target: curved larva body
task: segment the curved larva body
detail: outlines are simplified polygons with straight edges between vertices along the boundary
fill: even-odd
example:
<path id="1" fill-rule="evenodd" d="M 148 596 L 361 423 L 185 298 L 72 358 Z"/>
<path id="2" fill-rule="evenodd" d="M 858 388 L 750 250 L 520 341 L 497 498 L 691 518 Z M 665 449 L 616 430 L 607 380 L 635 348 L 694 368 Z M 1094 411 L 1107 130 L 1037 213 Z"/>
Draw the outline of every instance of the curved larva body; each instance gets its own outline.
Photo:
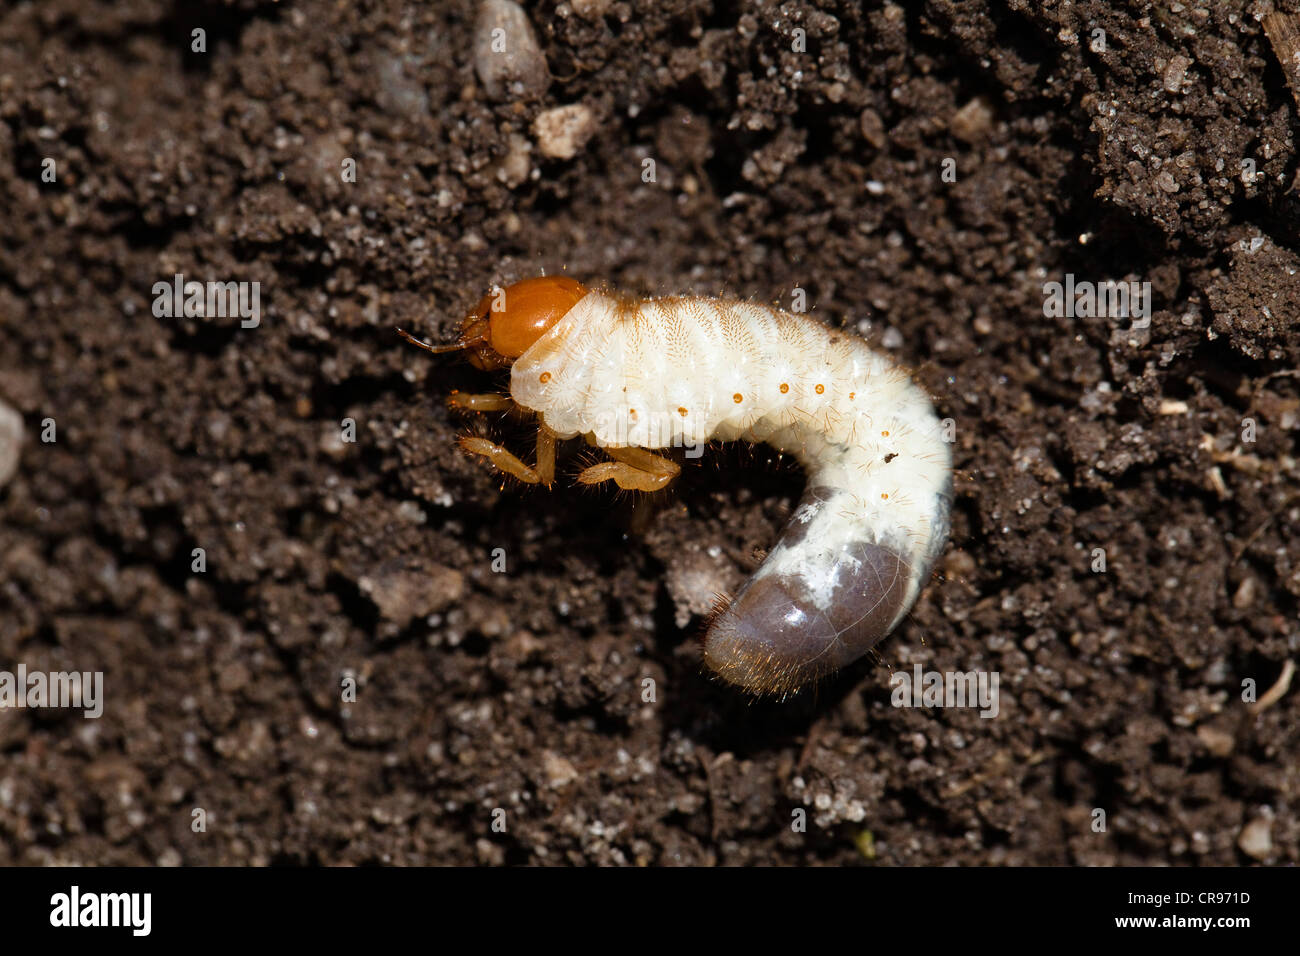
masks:
<path id="1" fill-rule="evenodd" d="M 779 543 L 706 634 L 705 661 L 724 678 L 755 693 L 787 694 L 863 655 L 898 623 L 912 606 L 947 538 L 951 500 L 951 453 L 929 399 L 900 368 L 856 337 L 832 330 L 811 319 L 755 304 L 694 297 L 630 301 L 592 290 L 512 364 L 511 396 L 562 438 L 584 435 L 600 446 L 656 448 L 737 439 L 765 442 L 798 458 L 808 473 L 807 491 Z"/>

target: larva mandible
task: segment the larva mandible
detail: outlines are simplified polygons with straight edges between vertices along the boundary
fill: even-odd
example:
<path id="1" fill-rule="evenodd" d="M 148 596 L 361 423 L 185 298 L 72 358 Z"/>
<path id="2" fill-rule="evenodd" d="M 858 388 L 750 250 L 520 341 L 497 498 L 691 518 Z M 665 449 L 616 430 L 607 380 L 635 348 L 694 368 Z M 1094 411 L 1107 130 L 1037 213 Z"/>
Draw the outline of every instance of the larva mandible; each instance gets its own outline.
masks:
<path id="1" fill-rule="evenodd" d="M 930 400 L 907 373 L 855 336 L 829 329 L 814 319 L 758 304 L 694 296 L 635 300 L 558 276 L 524 280 L 485 296 L 465 319 L 457 343 L 434 347 L 400 334 L 432 352 L 464 350 L 479 369 L 510 368 L 510 395 L 452 395 L 452 404 L 470 410 L 520 409 L 539 420 L 536 465 L 530 466 L 487 438 L 465 436 L 461 447 L 526 482 L 550 485 L 555 475 L 555 441 L 582 436 L 611 457 L 578 475 L 584 485 L 613 480 L 620 488 L 653 491 L 667 486 L 680 470 L 675 462 L 650 450 L 738 439 L 765 443 L 795 456 L 807 472 L 807 488 L 780 541 L 704 635 L 704 662 L 723 679 L 755 694 L 786 696 L 866 654 L 909 612 L 946 540 L 952 499 L 951 454 Z"/>

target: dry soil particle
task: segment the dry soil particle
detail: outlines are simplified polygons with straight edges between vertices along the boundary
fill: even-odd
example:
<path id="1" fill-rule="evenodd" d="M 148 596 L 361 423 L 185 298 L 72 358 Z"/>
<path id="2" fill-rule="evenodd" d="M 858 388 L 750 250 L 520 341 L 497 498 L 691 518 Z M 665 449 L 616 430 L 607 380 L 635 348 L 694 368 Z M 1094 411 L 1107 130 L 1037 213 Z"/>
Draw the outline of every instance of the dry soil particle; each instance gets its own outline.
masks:
<path id="1" fill-rule="evenodd" d="M 1300 652 L 1300 485 L 1297 481 L 1297 106 L 1260 20 L 1282 2 L 1139 3 L 543 2 L 522 5 L 548 70 L 485 89 L 475 68 L 476 2 L 40 2 L 0 13 L 0 324 L 0 399 L 24 417 L 20 468 L 0 493 L 0 668 L 103 670 L 105 716 L 0 708 L 0 863 L 1300 863 L 1296 692 L 1259 711 L 1241 701 L 1243 679 L 1265 691 Z M 516 491 L 453 450 L 458 429 L 480 427 L 527 447 L 518 423 L 458 421 L 441 404 L 450 388 L 484 389 L 483 375 L 402 346 L 393 324 L 441 337 L 491 283 L 564 270 L 640 292 L 728 292 L 787 302 L 797 286 L 825 320 L 857 329 L 910 364 L 957 426 L 958 505 L 946 568 L 881 652 L 800 701 L 752 704 L 701 676 L 695 640 L 705 588 L 730 588 L 754 568 L 798 498 L 801 475 L 765 449 L 712 449 L 658 506 L 593 493 Z M 1043 284 L 1066 275 L 1152 283 L 1150 327 L 1103 317 L 1045 316 Z M 261 323 L 153 316 L 153 283 L 185 277 L 261 283 Z M 890 671 L 998 671 L 1001 713 L 891 707 Z M 577 107 L 595 128 L 560 149 L 536 140 L 551 110 Z"/>

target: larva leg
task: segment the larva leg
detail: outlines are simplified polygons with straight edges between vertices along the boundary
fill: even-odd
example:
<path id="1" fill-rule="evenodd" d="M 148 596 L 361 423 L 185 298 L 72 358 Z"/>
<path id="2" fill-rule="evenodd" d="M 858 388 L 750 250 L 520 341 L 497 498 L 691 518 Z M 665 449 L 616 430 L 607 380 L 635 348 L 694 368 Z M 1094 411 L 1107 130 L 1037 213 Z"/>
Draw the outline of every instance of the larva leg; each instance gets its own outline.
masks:
<path id="1" fill-rule="evenodd" d="M 470 411 L 504 411 L 513 409 L 515 405 L 514 401 L 507 395 L 488 393 L 463 393 L 455 391 L 448 396 L 448 404 L 454 407 Z"/>
<path id="2" fill-rule="evenodd" d="M 498 469 L 517 478 L 525 483 L 549 485 L 554 481 L 556 444 L 554 433 L 543 424 L 539 429 L 537 443 L 537 467 L 531 467 L 505 448 L 485 438 L 474 436 L 463 436 L 458 440 L 461 447 L 466 453 L 483 455 Z"/>
<path id="3" fill-rule="evenodd" d="M 651 492 L 663 489 L 680 473 L 680 466 L 672 461 L 640 448 L 605 448 L 606 453 L 616 460 L 591 466 L 579 474 L 578 481 L 584 484 L 595 484 L 612 479 L 621 489 Z"/>
<path id="4" fill-rule="evenodd" d="M 681 468 L 676 462 L 641 448 L 628 447 L 624 448 L 610 448 L 604 449 L 612 458 L 639 470 L 656 475 L 662 475 L 671 480 L 680 474 Z"/>
<path id="5" fill-rule="evenodd" d="M 536 470 L 539 476 L 541 483 L 548 486 L 553 483 L 555 474 L 556 446 L 555 433 L 544 424 L 539 426 L 536 448 Z"/>

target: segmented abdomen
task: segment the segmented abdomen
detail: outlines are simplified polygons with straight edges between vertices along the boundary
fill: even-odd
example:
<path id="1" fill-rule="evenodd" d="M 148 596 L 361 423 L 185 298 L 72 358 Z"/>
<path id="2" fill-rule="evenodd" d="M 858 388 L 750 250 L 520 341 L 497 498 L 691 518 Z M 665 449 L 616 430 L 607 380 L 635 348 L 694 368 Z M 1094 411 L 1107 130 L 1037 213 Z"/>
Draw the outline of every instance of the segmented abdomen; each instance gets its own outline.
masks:
<path id="1" fill-rule="evenodd" d="M 660 448 L 736 439 L 765 442 L 798 458 L 808 472 L 808 489 L 779 543 L 711 628 L 705 640 L 705 661 L 724 678 L 756 693 L 787 694 L 859 657 L 885 636 L 910 609 L 946 539 L 951 501 L 951 454 L 929 400 L 906 373 L 855 336 L 831 330 L 809 318 L 758 305 L 698 297 L 629 301 L 592 291 L 512 366 L 511 393 L 561 436 L 591 435 L 599 446 Z"/>

